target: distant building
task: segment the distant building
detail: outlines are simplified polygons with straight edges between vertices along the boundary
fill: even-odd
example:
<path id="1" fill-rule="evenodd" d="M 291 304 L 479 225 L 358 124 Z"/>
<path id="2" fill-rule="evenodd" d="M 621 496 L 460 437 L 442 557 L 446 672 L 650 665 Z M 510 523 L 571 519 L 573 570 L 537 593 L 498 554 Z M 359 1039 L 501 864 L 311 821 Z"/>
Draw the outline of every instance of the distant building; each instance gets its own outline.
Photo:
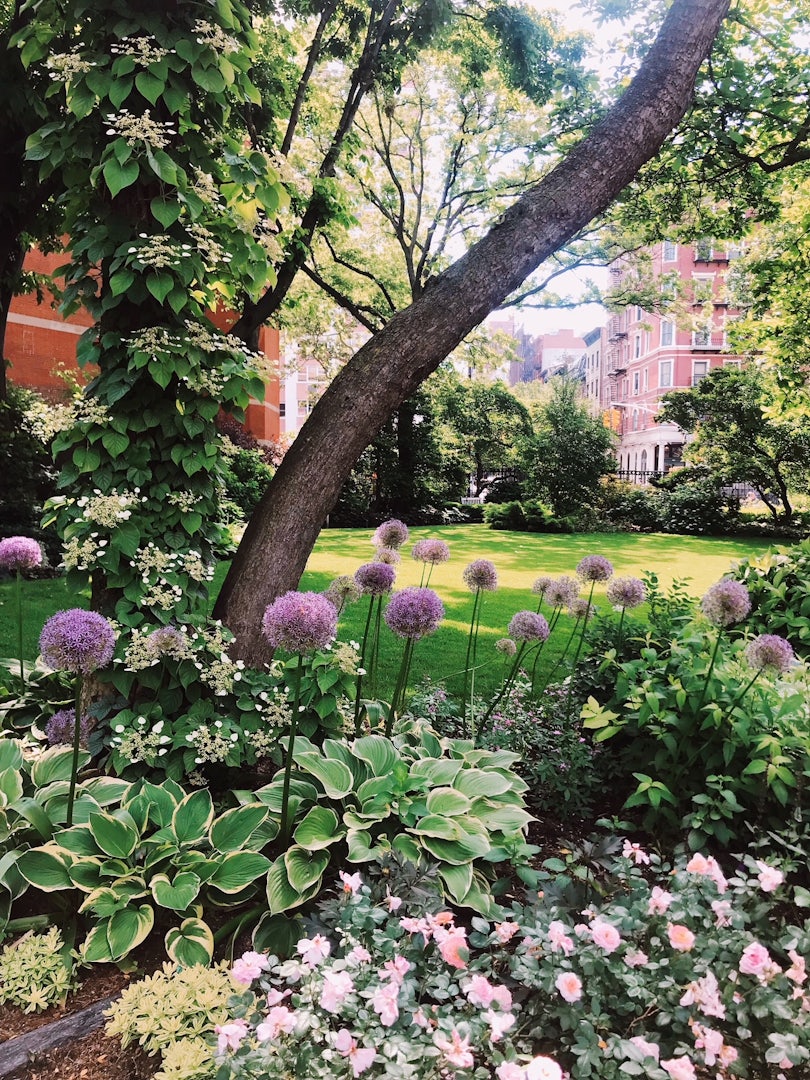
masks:
<path id="1" fill-rule="evenodd" d="M 509 381 L 511 386 L 521 382 L 529 382 L 539 379 L 548 379 L 551 375 L 567 373 L 576 376 L 578 374 L 585 344 L 584 340 L 571 329 L 562 329 L 531 338 L 526 358 L 521 362 L 511 362 Z"/>
<path id="2" fill-rule="evenodd" d="M 620 474 L 644 484 L 652 474 L 662 474 L 681 463 L 686 436 L 676 425 L 655 423 L 661 397 L 670 390 L 694 387 L 711 369 L 728 365 L 740 366 L 741 358 L 726 353 L 726 322 L 730 313 L 724 284 L 729 262 L 736 252 L 733 247 L 705 241 L 693 246 L 664 242 L 651 248 L 653 278 L 664 292 L 683 292 L 683 301 L 676 305 L 679 315 L 650 313 L 633 304 L 611 315 L 606 329 L 600 374 L 585 380 L 587 393 L 599 406 L 620 440 L 617 449 Z M 629 269 L 619 263 L 611 268 L 614 286 L 620 286 Z"/>

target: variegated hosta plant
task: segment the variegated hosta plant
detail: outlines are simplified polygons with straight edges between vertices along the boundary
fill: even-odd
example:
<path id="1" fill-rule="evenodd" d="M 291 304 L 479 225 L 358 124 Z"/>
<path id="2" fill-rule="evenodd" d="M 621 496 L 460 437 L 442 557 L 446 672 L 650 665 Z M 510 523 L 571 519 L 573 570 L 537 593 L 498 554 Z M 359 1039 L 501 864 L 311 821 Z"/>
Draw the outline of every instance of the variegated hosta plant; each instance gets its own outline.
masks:
<path id="1" fill-rule="evenodd" d="M 78 909 L 91 923 L 80 953 L 83 963 L 118 961 L 131 952 L 158 926 L 170 923 L 164 940 L 169 957 L 182 966 L 211 962 L 215 938 L 203 915 L 216 907 L 241 905 L 255 894 L 271 862 L 260 851 L 278 832 L 263 805 L 250 801 L 217 815 L 207 789 L 187 793 L 171 779 L 158 786 L 142 781 L 129 785 L 118 807 L 110 811 L 88 807 L 72 827 L 58 831 L 49 842 L 25 852 L 16 863 L 18 872 L 33 886 L 48 893 L 74 889 L 85 895 Z"/>
<path id="2" fill-rule="evenodd" d="M 302 737 L 296 739 L 293 758 L 298 771 L 291 788 L 291 804 L 295 822 L 291 846 L 274 860 L 267 877 L 268 904 L 272 915 L 294 909 L 318 895 L 329 862 L 359 864 L 381 858 L 393 851 L 416 863 L 425 857 L 436 863 L 446 900 L 488 915 L 495 907 L 490 885 L 495 865 L 509 860 L 519 873 L 532 874 L 525 865 L 532 850 L 525 841 L 525 829 L 531 817 L 522 804 L 526 784 L 511 770 L 518 756 L 506 751 L 476 750 L 470 741 L 440 739 L 424 721 L 404 720 L 390 739 L 373 734 L 349 742 L 325 739 L 321 748 Z M 281 804 L 281 783 L 276 780 L 256 792 L 239 795 L 246 800 L 259 799 L 277 820 Z"/>

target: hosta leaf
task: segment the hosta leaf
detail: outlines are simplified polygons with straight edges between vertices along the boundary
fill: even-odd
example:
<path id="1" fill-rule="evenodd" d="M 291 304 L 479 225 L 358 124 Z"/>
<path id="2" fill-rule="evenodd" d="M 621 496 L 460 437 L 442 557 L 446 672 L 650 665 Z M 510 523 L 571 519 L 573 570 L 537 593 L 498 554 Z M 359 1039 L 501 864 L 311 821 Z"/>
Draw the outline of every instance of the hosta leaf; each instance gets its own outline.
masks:
<path id="1" fill-rule="evenodd" d="M 82 944 L 80 950 L 80 958 L 83 964 L 112 962 L 113 958 L 107 938 L 107 921 L 92 928 Z"/>
<path id="2" fill-rule="evenodd" d="M 487 854 L 490 846 L 487 840 L 481 837 L 476 837 L 465 833 L 459 840 L 446 840 L 435 836 L 423 835 L 419 837 L 420 842 L 424 848 L 442 862 L 458 865 Z"/>
<path id="3" fill-rule="evenodd" d="M 207 924 L 197 917 L 184 920 L 179 927 L 171 928 L 165 936 L 165 946 L 168 954 L 175 963 L 183 967 L 190 967 L 196 964 L 208 965 L 213 957 L 214 943 L 213 935 Z"/>
<path id="4" fill-rule="evenodd" d="M 109 920 L 107 926 L 107 939 L 111 955 L 114 960 L 123 958 L 145 940 L 151 931 L 154 924 L 154 911 L 150 905 L 144 904 L 137 908 L 130 906 L 112 916 Z"/>
<path id="5" fill-rule="evenodd" d="M 177 805 L 172 818 L 172 829 L 179 844 L 194 844 L 200 841 L 207 833 L 214 815 L 214 811 L 211 797 L 206 788 L 190 793 Z"/>
<path id="6" fill-rule="evenodd" d="M 35 786 L 39 788 L 55 781 L 69 781 L 72 774 L 72 749 L 63 747 L 51 747 L 43 752 L 31 766 L 31 779 Z M 85 751 L 80 751 L 78 765 L 80 771 L 90 760 L 91 755 Z"/>
<path id="7" fill-rule="evenodd" d="M 326 851 L 317 851 L 311 852 L 297 846 L 292 846 L 284 853 L 284 861 L 290 885 L 299 893 L 304 893 L 312 886 L 319 882 L 330 860 L 330 854 Z"/>
<path id="8" fill-rule="evenodd" d="M 438 787 L 431 790 L 427 797 L 426 803 L 429 814 L 455 816 L 468 813 L 472 805 L 471 800 L 465 795 L 451 787 Z"/>
<path id="9" fill-rule="evenodd" d="M 316 806 L 309 811 L 295 830 L 293 837 L 296 844 L 310 851 L 330 846 L 345 834 L 345 827 L 340 826 L 336 814 L 329 808 Z"/>
<path id="10" fill-rule="evenodd" d="M 463 897 L 469 892 L 473 882 L 473 867 L 471 862 L 449 866 L 447 865 L 440 867 L 438 873 L 444 884 L 450 899 L 456 902 L 461 902 Z"/>
<path id="11" fill-rule="evenodd" d="M 200 879 L 195 873 L 188 871 L 181 871 L 170 880 L 168 876 L 163 874 L 155 875 L 150 882 L 150 889 L 155 902 L 161 907 L 181 912 L 186 910 L 193 902 L 199 894 L 201 883 Z"/>
<path id="12" fill-rule="evenodd" d="M 269 860 L 263 855 L 257 852 L 245 851 L 229 853 L 222 859 L 214 872 L 209 878 L 209 883 L 224 893 L 231 894 L 238 893 L 264 876 L 270 865 Z"/>
<path id="13" fill-rule="evenodd" d="M 410 767 L 410 773 L 412 777 L 423 777 L 436 785 L 443 785 L 452 784 L 456 777 L 463 767 L 463 761 L 456 759 L 446 759 L 424 758 L 414 761 Z"/>
<path id="14" fill-rule="evenodd" d="M 213 822 L 209 831 L 209 838 L 214 851 L 225 852 L 232 852 L 242 848 L 256 829 L 264 822 L 268 815 L 268 809 L 260 804 L 239 806 L 227 811 Z"/>
<path id="15" fill-rule="evenodd" d="M 368 764 L 375 776 L 384 776 L 392 770 L 396 762 L 400 760 L 400 756 L 390 740 L 381 736 L 371 735 L 356 739 L 351 745 L 351 750 L 354 755 Z"/>
<path id="16" fill-rule="evenodd" d="M 89 827 L 95 841 L 103 853 L 115 858 L 126 858 L 130 856 L 137 845 L 139 838 L 134 822 L 130 823 L 110 814 L 102 812 L 89 814 Z"/>
<path id="17" fill-rule="evenodd" d="M 510 790 L 511 782 L 506 776 L 498 772 L 481 770 L 473 768 L 462 770 L 453 782 L 455 788 L 472 798 L 479 797 L 491 797 L 500 795 Z"/>
<path id="18" fill-rule="evenodd" d="M 301 769 L 313 775 L 322 785 L 327 797 L 341 799 L 352 791 L 354 786 L 353 776 L 349 768 L 341 762 L 335 759 L 329 759 L 322 757 L 320 753 L 305 753 L 299 756 L 297 752 L 294 759 Z"/>
<path id="19" fill-rule="evenodd" d="M 42 891 L 49 892 L 73 888 L 74 884 L 68 871 L 69 860 L 60 853 L 58 849 L 43 847 L 23 852 L 16 864 L 18 870 L 29 883 Z"/>

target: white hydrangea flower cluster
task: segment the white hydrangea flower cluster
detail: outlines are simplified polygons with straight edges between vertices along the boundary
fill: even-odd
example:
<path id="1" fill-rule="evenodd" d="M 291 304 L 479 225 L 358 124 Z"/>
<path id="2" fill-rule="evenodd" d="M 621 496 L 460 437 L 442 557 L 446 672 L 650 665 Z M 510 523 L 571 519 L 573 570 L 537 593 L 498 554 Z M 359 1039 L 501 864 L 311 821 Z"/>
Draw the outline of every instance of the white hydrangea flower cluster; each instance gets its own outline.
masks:
<path id="1" fill-rule="evenodd" d="M 88 570 L 94 567 L 103 554 L 108 543 L 108 539 L 99 539 L 98 532 L 92 532 L 89 537 L 82 539 L 75 537 L 66 540 L 63 546 L 63 554 L 62 563 L 66 570 L 78 569 L 83 570 Z"/>
<path id="2" fill-rule="evenodd" d="M 125 725 L 113 723 L 111 745 L 117 749 L 120 754 L 132 763 L 141 762 L 151 765 L 160 757 L 164 756 L 168 751 L 171 738 L 163 732 L 165 722 L 161 720 L 149 727 L 148 722 L 144 717 L 140 717 L 135 721 L 136 727 L 128 731 Z"/>
<path id="3" fill-rule="evenodd" d="M 216 239 L 209 229 L 198 223 L 192 223 L 187 226 L 186 231 L 195 242 L 197 249 L 208 269 L 215 269 L 223 264 L 231 263 L 232 257 Z"/>
<path id="4" fill-rule="evenodd" d="M 183 512 L 188 512 L 193 510 L 199 501 L 199 496 L 195 493 L 187 490 L 183 491 L 179 490 L 168 493 L 166 497 L 166 502 L 170 505 L 177 507 Z"/>
<path id="5" fill-rule="evenodd" d="M 49 71 L 49 77 L 55 81 L 67 82 L 76 75 L 89 72 L 96 66 L 94 62 L 84 59 L 74 53 L 53 53 L 46 61 L 46 66 Z"/>
<path id="6" fill-rule="evenodd" d="M 215 720 L 210 728 L 202 725 L 188 734 L 186 738 L 196 751 L 195 764 L 224 761 L 233 748 L 233 744 L 238 742 L 239 736 L 237 732 L 228 733 L 222 730 L 224 723 L 220 720 Z"/>
<path id="7" fill-rule="evenodd" d="M 141 232 L 138 237 L 145 242 L 128 247 L 127 254 L 137 256 L 133 261 L 140 264 L 144 267 L 159 269 L 175 267 L 179 266 L 182 259 L 191 257 L 193 249 L 190 244 L 179 244 L 173 239 L 164 235 L 151 235 Z"/>
<path id="8" fill-rule="evenodd" d="M 168 552 L 159 548 L 152 540 L 136 553 L 133 563 L 140 572 L 143 584 L 149 584 L 152 575 L 157 575 L 160 584 L 167 584 L 165 575 L 171 573 L 185 574 L 197 581 L 211 581 L 216 568 L 203 562 L 201 553 L 195 550 L 184 552 Z"/>
<path id="9" fill-rule="evenodd" d="M 39 398 L 34 398 L 25 408 L 25 422 L 28 429 L 35 438 L 47 446 L 57 434 L 71 427 L 75 418 L 75 410 L 71 404 L 50 404 Z"/>
<path id="10" fill-rule="evenodd" d="M 205 203 L 210 205 L 214 204 L 221 203 L 222 199 L 221 194 L 211 174 L 205 172 L 194 166 L 192 180 L 192 188 L 196 195 Z"/>
<path id="11" fill-rule="evenodd" d="M 86 520 L 102 527 L 111 529 L 128 520 L 132 515 L 131 507 L 140 501 L 146 501 L 146 497 L 140 497 L 140 489 L 136 488 L 130 493 L 111 492 L 105 495 L 99 489 L 94 489 L 92 496 L 82 496 L 76 501 L 76 505 L 81 511 L 81 516 Z"/>
<path id="12" fill-rule="evenodd" d="M 173 122 L 161 122 L 153 119 L 148 108 L 140 115 L 134 115 L 124 108 L 117 113 L 107 114 L 106 119 L 109 126 L 106 130 L 106 135 L 121 137 L 130 147 L 137 148 L 142 142 L 154 150 L 165 148 L 177 134 L 177 129 Z"/>
<path id="13" fill-rule="evenodd" d="M 224 54 L 237 52 L 240 48 L 239 42 L 232 36 L 227 34 L 223 28 L 203 20 L 196 20 L 193 29 L 198 44 L 206 45 L 215 51 Z"/>
<path id="14" fill-rule="evenodd" d="M 151 35 L 138 36 L 128 35 L 123 37 L 117 42 L 110 45 L 110 53 L 114 56 L 129 56 L 144 68 L 158 62 L 177 50 L 168 50 L 159 46 L 156 39 Z"/>

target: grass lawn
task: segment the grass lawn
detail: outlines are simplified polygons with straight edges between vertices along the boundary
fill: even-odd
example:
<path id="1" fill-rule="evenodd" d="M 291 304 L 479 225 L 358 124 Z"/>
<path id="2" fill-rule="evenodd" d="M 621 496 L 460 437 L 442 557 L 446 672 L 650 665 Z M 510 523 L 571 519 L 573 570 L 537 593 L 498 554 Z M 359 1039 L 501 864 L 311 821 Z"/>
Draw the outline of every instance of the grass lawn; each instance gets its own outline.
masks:
<path id="1" fill-rule="evenodd" d="M 411 529 L 412 541 L 429 536 L 441 537 L 450 545 L 451 560 L 434 568 L 430 583 L 445 603 L 446 617 L 437 634 L 416 644 L 410 685 L 415 685 L 428 671 L 434 680 L 447 679 L 448 690 L 460 692 L 473 595 L 464 587 L 461 575 L 465 566 L 476 558 L 488 558 L 496 565 L 499 577 L 499 591 L 485 595 L 479 641 L 479 662 L 490 661 L 476 676 L 478 688 L 486 693 L 500 682 L 506 662 L 491 646 L 505 634 L 509 620 L 517 610 L 536 607 L 536 599 L 531 593 L 532 582 L 540 575 L 572 574 L 584 554 L 599 553 L 611 560 L 618 576 L 636 575 L 645 570 L 654 570 L 665 585 L 677 578 L 689 578 L 690 590 L 697 596 L 727 571 L 734 560 L 757 555 L 772 545 L 758 541 L 686 537 L 661 534 L 599 534 L 553 535 L 493 531 L 482 525 Z M 338 574 L 350 574 L 373 557 L 370 529 L 336 529 L 322 531 L 301 583 L 302 589 L 321 590 Z M 28 659 L 36 656 L 38 636 L 44 621 L 58 609 L 87 605 L 88 597 L 69 594 L 63 578 L 24 583 L 25 652 Z M 16 630 L 14 582 L 0 582 L 0 655 L 9 655 L 15 650 Z M 382 637 L 380 694 L 390 697 L 403 645 L 384 626 Z M 361 640 L 368 602 L 365 598 L 345 611 L 338 631 L 342 639 Z M 410 558 L 411 540 L 397 569 L 397 587 L 419 584 L 423 565 Z M 544 653 L 544 660 L 552 662 L 567 640 L 569 623 L 563 619 Z M 213 587 L 218 589 L 226 570 L 225 564 L 220 566 Z M 593 600 L 605 607 L 604 589 L 597 589 Z"/>

